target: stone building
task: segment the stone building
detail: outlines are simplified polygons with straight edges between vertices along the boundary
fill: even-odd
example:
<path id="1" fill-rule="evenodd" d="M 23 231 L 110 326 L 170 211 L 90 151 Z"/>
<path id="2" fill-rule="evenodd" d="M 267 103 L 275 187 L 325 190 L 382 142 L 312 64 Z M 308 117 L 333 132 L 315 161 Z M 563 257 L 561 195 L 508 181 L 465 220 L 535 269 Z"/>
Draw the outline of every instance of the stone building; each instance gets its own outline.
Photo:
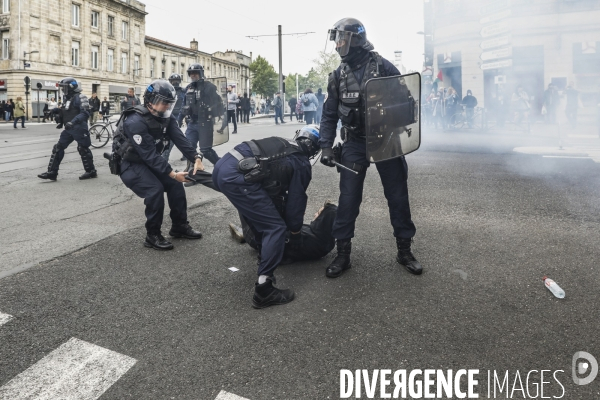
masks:
<path id="1" fill-rule="evenodd" d="M 532 98 L 531 107 L 533 115 L 539 114 L 542 108 L 544 91 L 551 82 L 561 90 L 571 81 L 580 92 L 584 105 L 590 105 L 600 85 L 600 1 L 596 0 L 424 0 L 425 32 L 425 69 L 433 67 L 434 77 L 441 73 L 443 87 L 453 86 L 462 97 L 471 89 L 481 105 L 491 104 L 501 90 L 509 98 L 519 84 Z"/>
<path id="2" fill-rule="evenodd" d="M 173 71 L 179 73 L 187 80 L 187 69 L 194 61 L 203 64 L 208 77 L 225 75 L 237 85 L 241 85 L 241 77 L 247 76 L 247 57 L 240 53 L 243 62 L 231 58 L 227 52 L 211 54 L 200 51 L 194 39 L 188 48 L 145 36 L 145 5 L 135 0 L 53 0 L 49 2 L 42 0 L 0 0 L 0 101 L 21 96 L 25 99 L 24 77 L 28 76 L 31 80 L 28 114 L 35 117 L 38 112 L 38 100 L 57 96 L 56 83 L 65 76 L 72 76 L 77 79 L 86 95 L 96 92 L 100 99 L 109 98 L 114 105 L 113 110 L 117 113 L 122 98 L 130 87 L 134 87 L 137 94 L 141 94 L 148 83 L 157 78 L 168 78 Z M 41 89 L 36 89 L 39 82 Z"/>

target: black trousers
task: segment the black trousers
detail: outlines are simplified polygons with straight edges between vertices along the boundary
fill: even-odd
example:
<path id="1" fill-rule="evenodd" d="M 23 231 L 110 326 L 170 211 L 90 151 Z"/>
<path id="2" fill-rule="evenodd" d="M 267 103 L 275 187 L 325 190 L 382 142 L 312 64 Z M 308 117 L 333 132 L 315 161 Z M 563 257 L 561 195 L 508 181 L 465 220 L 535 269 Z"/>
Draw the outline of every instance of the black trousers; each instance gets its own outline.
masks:
<path id="1" fill-rule="evenodd" d="M 147 220 L 145 226 L 148 234 L 160 234 L 163 220 L 164 207 L 165 203 L 164 198 L 164 193 L 166 192 L 170 210 L 170 217 L 172 221 L 172 227 L 181 226 L 187 224 L 187 203 L 185 191 L 183 184 L 171 178 L 167 175 L 157 175 L 149 168 L 145 164 L 139 163 L 130 163 L 124 160 L 121 165 L 123 169 L 120 177 L 124 184 L 138 196 L 144 199 L 145 209 L 145 213 Z"/>

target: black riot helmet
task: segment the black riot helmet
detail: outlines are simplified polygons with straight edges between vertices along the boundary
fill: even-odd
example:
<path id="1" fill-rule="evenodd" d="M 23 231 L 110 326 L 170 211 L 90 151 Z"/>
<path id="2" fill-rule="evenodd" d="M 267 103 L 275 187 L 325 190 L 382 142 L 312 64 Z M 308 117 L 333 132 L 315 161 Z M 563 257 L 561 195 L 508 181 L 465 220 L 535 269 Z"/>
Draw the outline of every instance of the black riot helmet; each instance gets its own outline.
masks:
<path id="1" fill-rule="evenodd" d="M 145 91 L 143 96 L 144 102 L 144 106 L 147 107 L 154 116 L 162 118 L 170 118 L 172 112 L 176 102 L 176 92 L 173 86 L 167 81 L 163 79 L 158 79 L 151 82 Z"/>
<path id="2" fill-rule="evenodd" d="M 295 138 L 294 138 L 303 151 L 308 157 L 310 159 L 314 158 L 320 150 L 319 140 L 320 138 L 319 126 L 313 124 L 304 126 L 301 130 L 297 131 Z"/>
<path id="3" fill-rule="evenodd" d="M 193 63 L 195 64 L 191 64 L 187 71 L 188 76 L 191 77 L 193 73 L 194 74 L 199 74 L 199 78 L 198 81 L 203 81 L 204 79 L 204 69 L 202 65 L 198 63 Z M 192 77 L 192 81 L 195 82 L 193 79 Z"/>
<path id="4" fill-rule="evenodd" d="M 65 77 L 58 83 L 59 87 L 62 92 L 64 96 L 69 97 L 73 96 L 76 93 L 80 93 L 81 89 L 78 84 L 76 80 L 72 77 Z"/>
<path id="5" fill-rule="evenodd" d="M 168 79 L 171 84 L 175 87 L 176 87 L 180 86 L 182 79 L 181 75 L 177 74 L 178 73 L 174 73 L 170 75 Z"/>
<path id="6" fill-rule="evenodd" d="M 374 49 L 373 45 L 368 41 L 365 27 L 359 20 L 352 18 L 344 18 L 334 24 L 334 27 L 328 31 L 329 36 L 329 40 L 334 41 L 336 46 L 336 50 L 342 58 L 347 56 L 354 49 L 359 49 L 361 48 L 370 51 Z"/>

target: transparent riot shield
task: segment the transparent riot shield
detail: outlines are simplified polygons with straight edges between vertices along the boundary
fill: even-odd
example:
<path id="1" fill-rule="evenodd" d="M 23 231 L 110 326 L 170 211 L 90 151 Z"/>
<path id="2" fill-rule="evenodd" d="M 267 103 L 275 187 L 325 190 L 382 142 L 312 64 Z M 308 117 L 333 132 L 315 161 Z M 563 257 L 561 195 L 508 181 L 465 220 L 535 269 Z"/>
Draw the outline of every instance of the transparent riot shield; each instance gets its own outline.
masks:
<path id="1" fill-rule="evenodd" d="M 216 88 L 216 94 L 211 91 L 207 91 L 207 95 L 211 97 L 210 101 L 211 107 L 211 111 L 214 122 L 213 125 L 213 129 L 212 146 L 217 146 L 229 141 L 229 132 L 227 116 L 227 106 L 228 102 L 227 95 L 227 81 L 226 77 L 218 77 L 214 78 L 207 78 L 206 81 L 212 83 Z"/>
<path id="2" fill-rule="evenodd" d="M 418 72 L 405 75 L 370 79 L 365 85 L 367 158 L 372 162 L 384 161 L 402 156 L 419 149 L 421 139 L 420 110 L 420 98 L 421 78 Z"/>

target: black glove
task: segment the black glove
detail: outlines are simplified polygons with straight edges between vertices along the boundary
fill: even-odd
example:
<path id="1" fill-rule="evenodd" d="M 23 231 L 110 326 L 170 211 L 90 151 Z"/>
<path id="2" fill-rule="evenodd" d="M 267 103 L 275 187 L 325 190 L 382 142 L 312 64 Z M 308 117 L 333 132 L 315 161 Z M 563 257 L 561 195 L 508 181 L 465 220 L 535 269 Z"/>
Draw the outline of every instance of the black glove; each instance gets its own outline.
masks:
<path id="1" fill-rule="evenodd" d="M 334 150 L 330 147 L 331 148 L 322 148 L 321 163 L 325 165 L 331 167 L 336 166 L 332 163 L 335 161 L 333 151 Z"/>
<path id="2" fill-rule="evenodd" d="M 66 122 L 68 123 L 64 124 L 66 130 L 69 130 L 73 128 L 73 123 L 71 122 Z"/>
<path id="3" fill-rule="evenodd" d="M 289 243 L 290 250 L 294 252 L 301 252 L 302 250 L 303 241 L 302 239 L 302 235 L 300 232 L 296 234 L 290 234 Z"/>

